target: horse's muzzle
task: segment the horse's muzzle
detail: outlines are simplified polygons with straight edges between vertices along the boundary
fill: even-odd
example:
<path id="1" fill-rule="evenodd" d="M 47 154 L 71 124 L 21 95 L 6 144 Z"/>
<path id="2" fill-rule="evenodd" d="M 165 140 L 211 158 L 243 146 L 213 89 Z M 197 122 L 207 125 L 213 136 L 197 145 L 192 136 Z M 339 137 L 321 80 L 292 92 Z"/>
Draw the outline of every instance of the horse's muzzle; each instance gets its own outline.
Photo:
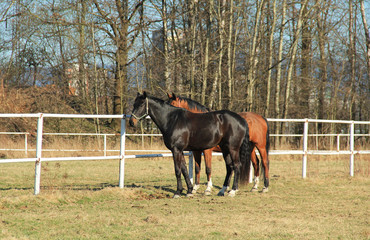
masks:
<path id="1" fill-rule="evenodd" d="M 129 123 L 131 127 L 135 127 L 137 123 L 137 119 L 136 119 L 132 117 L 130 117 L 129 122 Z"/>

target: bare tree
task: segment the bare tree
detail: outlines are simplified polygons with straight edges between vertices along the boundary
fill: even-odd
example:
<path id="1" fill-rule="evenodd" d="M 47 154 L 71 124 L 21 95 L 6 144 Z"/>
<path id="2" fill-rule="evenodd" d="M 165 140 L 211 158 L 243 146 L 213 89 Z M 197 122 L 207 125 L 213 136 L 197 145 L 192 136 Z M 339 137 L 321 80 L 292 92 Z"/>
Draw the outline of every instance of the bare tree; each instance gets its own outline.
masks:
<path id="1" fill-rule="evenodd" d="M 96 14 L 105 24 L 96 25 L 96 27 L 105 33 L 113 42 L 116 48 L 114 55 L 114 60 L 116 65 L 115 70 L 114 90 L 115 89 L 113 100 L 113 114 L 124 114 L 127 110 L 129 93 L 128 92 L 128 78 L 127 80 L 128 71 L 127 67 L 129 64 L 129 51 L 133 48 L 135 40 L 139 33 L 140 26 L 136 25 L 134 26 L 133 21 L 135 21 L 135 16 L 143 6 L 143 1 L 137 1 L 131 9 L 128 1 L 115 0 L 113 5 L 106 5 L 106 3 L 98 0 L 92 0 L 96 9 Z M 113 9 L 117 12 L 112 13 L 111 9 Z M 118 122 L 114 121 L 119 127 Z M 129 29 L 131 25 L 132 29 Z"/>
<path id="2" fill-rule="evenodd" d="M 316 12 L 317 10 L 316 16 L 317 16 L 316 20 L 317 30 L 317 39 L 319 47 L 320 61 L 318 65 L 319 69 L 318 89 L 317 110 L 317 116 L 320 120 L 325 118 L 324 112 L 325 114 L 325 96 L 326 92 L 327 76 L 328 72 L 327 67 L 328 63 L 327 58 L 326 48 L 327 42 L 327 24 L 328 26 L 327 19 L 328 12 L 325 4 L 321 6 L 323 7 L 318 6 Z M 319 132 L 322 132 L 322 123 L 318 123 L 318 128 Z M 324 1 L 324 3 L 330 4 L 330 2 Z M 315 1 L 318 2 L 318 0 Z"/>
<path id="3" fill-rule="evenodd" d="M 256 74 L 256 68 L 258 61 L 258 48 L 257 41 L 259 33 L 259 28 L 260 22 L 262 18 L 261 16 L 263 12 L 263 7 L 265 2 L 266 1 L 262 0 L 261 1 L 257 1 L 256 14 L 254 25 L 252 42 L 251 47 L 249 50 L 249 57 L 247 60 L 248 67 L 247 78 L 247 98 L 246 102 L 248 111 L 253 111 L 254 101 L 254 96 L 256 80 L 257 80 L 255 76 Z"/>
<path id="4" fill-rule="evenodd" d="M 209 60 L 209 55 L 211 35 L 211 31 L 213 18 L 213 0 L 210 0 L 208 4 L 208 12 L 206 20 L 206 32 L 205 47 L 204 52 L 203 75 L 201 93 L 201 104 L 205 105 L 206 101 L 206 94 L 208 78 Z"/>
<path id="5" fill-rule="evenodd" d="M 287 76 L 287 80 L 285 92 L 284 104 L 283 109 L 283 113 L 282 118 L 287 118 L 290 105 L 290 99 L 292 80 L 292 76 L 295 64 L 299 36 L 301 32 L 302 28 L 303 20 L 303 14 L 307 4 L 309 0 L 303 0 L 301 3 L 301 7 L 299 12 L 297 24 L 295 33 L 294 34 L 293 42 L 290 49 L 290 59 Z"/>
<path id="6" fill-rule="evenodd" d="M 350 81 L 348 91 L 347 93 L 349 97 L 349 118 L 354 120 L 355 119 L 356 109 L 355 103 L 356 87 L 356 65 L 355 67 L 356 61 L 356 28 L 355 26 L 356 22 L 354 18 L 353 5 L 353 1 L 349 0 L 349 37 L 349 44 L 348 55 L 350 66 Z"/>

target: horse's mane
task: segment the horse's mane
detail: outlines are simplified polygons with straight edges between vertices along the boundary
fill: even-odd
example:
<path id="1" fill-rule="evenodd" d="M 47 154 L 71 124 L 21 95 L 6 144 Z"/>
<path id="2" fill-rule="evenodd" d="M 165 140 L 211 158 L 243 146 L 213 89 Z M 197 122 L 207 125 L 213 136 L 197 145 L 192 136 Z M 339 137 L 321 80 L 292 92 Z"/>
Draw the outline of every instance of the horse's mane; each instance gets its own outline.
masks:
<path id="1" fill-rule="evenodd" d="M 151 95 L 148 95 L 147 97 L 153 100 L 161 105 L 161 106 L 171 108 L 177 108 L 173 106 L 169 104 L 169 103 L 162 99 L 155 97 Z"/>
<path id="2" fill-rule="evenodd" d="M 156 101 L 156 102 L 165 103 L 165 101 L 159 98 L 155 97 L 151 95 L 148 95 L 149 98 Z"/>
<path id="3" fill-rule="evenodd" d="M 189 98 L 178 96 L 177 96 L 180 101 L 184 101 L 187 102 L 188 105 L 190 109 L 197 109 L 203 112 L 208 112 L 211 110 L 198 102 Z"/>

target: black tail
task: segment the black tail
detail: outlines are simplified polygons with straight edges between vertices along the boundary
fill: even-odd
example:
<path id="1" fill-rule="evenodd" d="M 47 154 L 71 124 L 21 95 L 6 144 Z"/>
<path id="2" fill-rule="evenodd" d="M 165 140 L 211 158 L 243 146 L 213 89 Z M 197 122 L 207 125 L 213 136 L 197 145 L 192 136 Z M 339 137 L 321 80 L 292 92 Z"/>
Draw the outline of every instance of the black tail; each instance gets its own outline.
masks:
<path id="1" fill-rule="evenodd" d="M 269 153 L 270 144 L 269 137 L 269 126 L 268 122 L 266 118 L 263 119 L 265 120 L 267 125 L 266 140 L 266 148 L 265 146 L 267 154 Z"/>
<path id="2" fill-rule="evenodd" d="M 266 139 L 266 145 L 265 147 L 267 155 L 268 157 L 270 145 L 269 136 L 269 126 L 268 122 L 266 118 L 264 118 L 266 122 L 267 126 Z M 267 158 L 267 164 L 269 170 L 269 158 Z"/>
<path id="3" fill-rule="evenodd" d="M 249 129 L 247 126 L 247 130 L 243 140 L 242 144 L 240 148 L 240 153 L 239 151 L 241 165 L 240 174 L 240 179 L 241 183 L 248 183 L 249 176 L 251 163 L 251 157 L 252 145 L 249 140 Z"/>

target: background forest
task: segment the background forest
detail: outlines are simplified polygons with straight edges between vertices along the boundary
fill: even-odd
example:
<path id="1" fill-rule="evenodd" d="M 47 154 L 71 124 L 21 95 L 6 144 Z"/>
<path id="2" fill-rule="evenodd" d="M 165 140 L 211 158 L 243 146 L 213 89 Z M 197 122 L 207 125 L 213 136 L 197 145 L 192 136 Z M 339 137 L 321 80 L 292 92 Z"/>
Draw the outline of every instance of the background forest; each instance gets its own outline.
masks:
<path id="1" fill-rule="evenodd" d="M 256 0 L 250 1 L 204 0 L 76 0 L 5 0 L 0 2 L 0 102 L 14 94 L 43 95 L 26 111 L 45 112 L 57 111 L 49 108 L 57 97 L 77 113 L 112 114 L 130 113 L 131 103 L 137 92 L 144 89 L 165 100 L 167 91 L 192 98 L 215 110 L 225 108 L 236 111 L 246 110 L 256 112 L 270 118 L 302 118 L 370 120 L 370 39 L 368 23 L 370 19 L 370 5 L 362 0 Z M 2 107 L 0 112 L 17 112 L 17 107 Z M 61 108 L 57 108 L 59 113 L 66 112 Z"/>

